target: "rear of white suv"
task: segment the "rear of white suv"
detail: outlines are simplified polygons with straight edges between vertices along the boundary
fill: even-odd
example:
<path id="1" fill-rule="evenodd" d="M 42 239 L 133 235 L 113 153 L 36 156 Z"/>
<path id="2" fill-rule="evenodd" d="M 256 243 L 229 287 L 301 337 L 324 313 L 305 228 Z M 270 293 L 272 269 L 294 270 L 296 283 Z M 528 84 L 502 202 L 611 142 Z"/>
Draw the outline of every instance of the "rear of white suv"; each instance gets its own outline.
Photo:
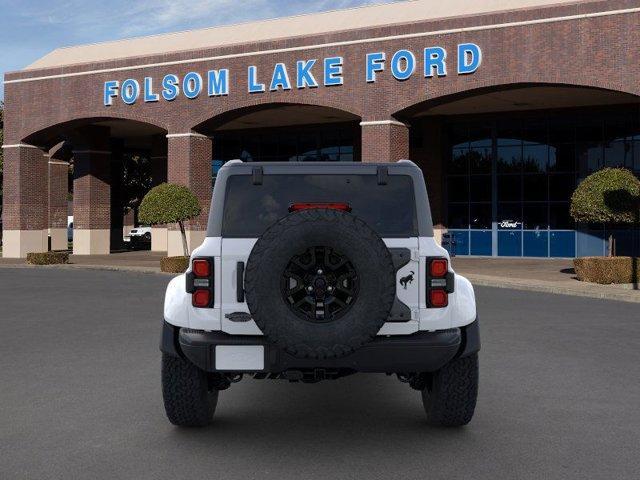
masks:
<path id="1" fill-rule="evenodd" d="M 163 390 L 169 419 L 179 425 L 204 425 L 211 421 L 218 392 L 246 375 L 309 382 L 337 378 L 360 371 L 397 374 L 399 379 L 422 391 L 429 422 L 439 425 L 465 425 L 472 417 L 477 391 L 477 356 L 479 341 L 474 292 L 469 282 L 452 271 L 447 252 L 435 243 L 427 195 L 420 169 L 409 161 L 392 164 L 278 164 L 247 164 L 231 162 L 221 169 L 215 186 L 206 241 L 192 253 L 189 271 L 171 281 L 166 294 L 163 339 Z M 185 397 L 184 382 L 200 387 Z"/>

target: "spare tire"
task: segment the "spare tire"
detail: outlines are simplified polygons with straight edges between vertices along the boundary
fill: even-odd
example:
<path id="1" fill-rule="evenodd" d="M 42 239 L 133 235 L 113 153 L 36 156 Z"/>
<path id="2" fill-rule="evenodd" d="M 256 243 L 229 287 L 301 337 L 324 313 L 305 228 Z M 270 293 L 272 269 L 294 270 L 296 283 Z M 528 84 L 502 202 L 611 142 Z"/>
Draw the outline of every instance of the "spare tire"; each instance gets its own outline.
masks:
<path id="1" fill-rule="evenodd" d="M 294 212 L 269 227 L 256 243 L 249 257 L 245 272 L 245 287 L 247 303 L 253 319 L 269 341 L 298 358 L 328 358 L 345 356 L 374 338 L 388 317 L 395 297 L 395 274 L 391 254 L 382 240 L 364 221 L 347 212 L 321 208 Z"/>

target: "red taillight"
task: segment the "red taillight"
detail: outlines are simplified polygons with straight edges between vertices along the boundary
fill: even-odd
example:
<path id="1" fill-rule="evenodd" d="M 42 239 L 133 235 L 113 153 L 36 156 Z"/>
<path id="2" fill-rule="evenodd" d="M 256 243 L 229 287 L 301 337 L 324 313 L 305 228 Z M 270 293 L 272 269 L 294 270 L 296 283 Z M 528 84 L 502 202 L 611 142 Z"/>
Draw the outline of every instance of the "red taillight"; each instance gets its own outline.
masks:
<path id="1" fill-rule="evenodd" d="M 303 210 L 316 209 L 330 209 L 351 212 L 351 208 L 349 204 L 345 203 L 293 203 L 289 208 L 289 212 L 294 212 Z"/>
<path id="2" fill-rule="evenodd" d="M 431 308 L 442 308 L 448 306 L 448 295 L 446 291 L 441 289 L 432 289 L 429 296 L 430 304 Z"/>
<path id="3" fill-rule="evenodd" d="M 192 298 L 192 306 L 199 308 L 205 308 L 209 306 L 211 302 L 211 294 L 209 290 L 202 289 L 198 289 L 193 293 Z"/>
<path id="4" fill-rule="evenodd" d="M 199 308 L 213 308 L 214 292 L 214 260 L 211 256 L 192 259 L 191 268 L 187 273 L 186 278 L 186 291 L 192 295 L 192 306 Z"/>
<path id="5" fill-rule="evenodd" d="M 452 272 L 449 272 L 448 263 L 448 259 L 444 258 L 427 258 L 427 308 L 443 308 L 448 306 L 448 295 L 454 291 L 454 277 Z"/>
<path id="6" fill-rule="evenodd" d="M 208 260 L 200 259 L 195 259 L 192 264 L 192 271 L 196 277 L 209 277 L 211 272 L 210 262 Z"/>
<path id="7" fill-rule="evenodd" d="M 440 278 L 446 276 L 448 269 L 448 261 L 445 259 L 432 259 L 430 266 L 430 273 L 431 277 L 435 277 Z"/>

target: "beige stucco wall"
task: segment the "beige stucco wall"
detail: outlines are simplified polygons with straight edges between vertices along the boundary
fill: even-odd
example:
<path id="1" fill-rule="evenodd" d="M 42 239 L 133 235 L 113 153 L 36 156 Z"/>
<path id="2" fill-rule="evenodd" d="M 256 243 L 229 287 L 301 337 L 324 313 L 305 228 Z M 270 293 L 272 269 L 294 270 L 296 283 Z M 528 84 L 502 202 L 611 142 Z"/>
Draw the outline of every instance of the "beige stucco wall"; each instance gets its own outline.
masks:
<path id="1" fill-rule="evenodd" d="M 3 258 L 25 258 L 28 253 L 46 252 L 48 248 L 48 237 L 47 230 L 3 230 L 3 245 L 2 254 Z"/>
<path id="2" fill-rule="evenodd" d="M 67 228 L 50 228 L 49 233 L 51 240 L 51 251 L 64 250 L 68 250 Z"/>
<path id="3" fill-rule="evenodd" d="M 110 229 L 74 229 L 73 238 L 73 253 L 76 255 L 106 255 L 110 253 Z"/>
<path id="4" fill-rule="evenodd" d="M 167 238 L 168 248 L 168 256 L 183 256 L 184 254 L 182 239 L 180 231 L 174 230 L 169 230 Z M 186 234 L 189 253 L 191 253 L 194 249 L 202 244 L 206 236 L 206 231 L 187 231 Z"/>
<path id="5" fill-rule="evenodd" d="M 154 252 L 166 252 L 168 249 L 168 229 L 166 228 L 153 227 L 151 233 L 152 237 L 151 246 L 151 250 Z"/>

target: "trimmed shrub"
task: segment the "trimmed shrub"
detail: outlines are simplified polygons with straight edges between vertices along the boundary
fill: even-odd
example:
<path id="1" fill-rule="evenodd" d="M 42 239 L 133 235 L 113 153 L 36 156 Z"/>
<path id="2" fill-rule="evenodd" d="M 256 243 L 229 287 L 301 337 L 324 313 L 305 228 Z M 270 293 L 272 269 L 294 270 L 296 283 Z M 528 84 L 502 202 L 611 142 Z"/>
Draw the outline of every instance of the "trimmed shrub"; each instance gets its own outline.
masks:
<path id="1" fill-rule="evenodd" d="M 571 198 L 571 215 L 576 222 L 611 224 L 631 224 L 640 222 L 640 180 L 629 170 L 622 168 L 605 168 L 590 175 L 578 185 Z M 608 256 L 615 256 L 615 244 L 613 235 L 609 235 L 608 244 Z"/>
<path id="2" fill-rule="evenodd" d="M 162 272 L 171 273 L 184 273 L 187 269 L 189 265 L 189 256 L 178 256 L 176 257 L 165 257 L 161 259 L 160 263 L 160 267 Z"/>
<path id="3" fill-rule="evenodd" d="M 575 221 L 589 223 L 633 223 L 637 221 L 637 211 L 640 198 L 640 182 L 631 171 L 623 168 L 605 168 L 590 175 L 579 184 L 571 198 L 571 215 Z"/>
<path id="4" fill-rule="evenodd" d="M 583 257 L 574 259 L 574 267 L 578 279 L 582 281 L 591 282 L 601 284 L 611 284 L 630 283 L 637 282 L 640 277 L 640 259 L 629 257 Z M 635 275 L 633 273 L 635 267 Z"/>
<path id="5" fill-rule="evenodd" d="M 197 198 L 187 187 L 180 185 L 164 183 L 155 187 L 148 192 L 143 199 L 140 205 L 138 218 L 142 223 L 152 225 L 178 223 L 181 233 L 184 252 L 185 257 L 189 255 L 187 244 L 184 222 L 199 215 L 202 211 Z"/>
<path id="6" fill-rule="evenodd" d="M 180 185 L 164 183 L 153 188 L 146 194 L 141 203 L 139 211 L 139 220 L 143 223 L 153 225 L 161 224 L 176 223 L 184 221 L 194 217 L 201 213 L 201 209 L 197 197 L 187 187 Z"/>
<path id="7" fill-rule="evenodd" d="M 63 252 L 49 251 L 51 252 L 31 253 L 27 253 L 27 263 L 33 265 L 44 265 L 63 264 L 67 264 L 69 260 L 69 252 Z"/>

